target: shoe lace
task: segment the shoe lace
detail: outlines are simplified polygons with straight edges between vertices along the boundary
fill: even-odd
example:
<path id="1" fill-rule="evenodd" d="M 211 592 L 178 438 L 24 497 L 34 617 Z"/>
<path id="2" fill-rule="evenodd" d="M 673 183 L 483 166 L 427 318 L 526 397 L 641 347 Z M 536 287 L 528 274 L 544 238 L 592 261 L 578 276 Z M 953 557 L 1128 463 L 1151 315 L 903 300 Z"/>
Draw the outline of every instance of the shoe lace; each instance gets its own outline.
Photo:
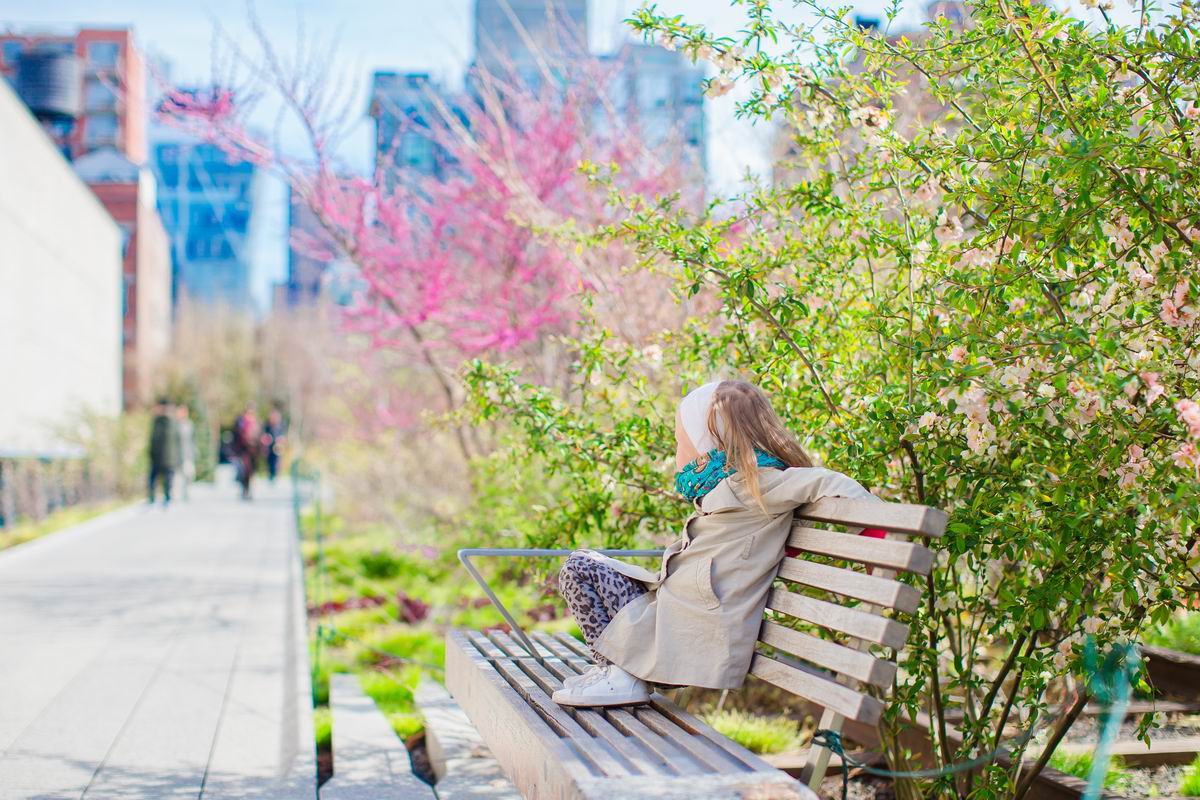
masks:
<path id="1" fill-rule="evenodd" d="M 609 676 L 609 665 L 601 667 L 596 665 L 587 673 L 583 677 L 576 686 L 579 688 L 592 685 L 602 680 L 606 680 Z"/>

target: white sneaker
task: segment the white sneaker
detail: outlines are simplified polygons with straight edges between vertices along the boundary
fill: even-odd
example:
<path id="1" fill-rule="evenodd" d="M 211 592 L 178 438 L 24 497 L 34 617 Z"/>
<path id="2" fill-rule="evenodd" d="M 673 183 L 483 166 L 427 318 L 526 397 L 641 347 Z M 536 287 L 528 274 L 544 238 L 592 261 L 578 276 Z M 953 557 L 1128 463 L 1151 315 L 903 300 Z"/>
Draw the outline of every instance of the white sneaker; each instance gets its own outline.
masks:
<path id="1" fill-rule="evenodd" d="M 647 684 L 614 664 L 609 664 L 594 675 L 589 675 L 589 680 L 579 682 L 570 687 L 564 687 L 554 692 L 552 699 L 560 705 L 576 707 L 593 707 L 625 705 L 650 702 Z"/>
<path id="2" fill-rule="evenodd" d="M 567 688 L 571 688 L 580 684 L 585 681 L 590 682 L 598 673 L 602 673 L 604 668 L 598 664 L 594 664 L 582 673 L 567 677 L 563 682 L 563 687 Z"/>

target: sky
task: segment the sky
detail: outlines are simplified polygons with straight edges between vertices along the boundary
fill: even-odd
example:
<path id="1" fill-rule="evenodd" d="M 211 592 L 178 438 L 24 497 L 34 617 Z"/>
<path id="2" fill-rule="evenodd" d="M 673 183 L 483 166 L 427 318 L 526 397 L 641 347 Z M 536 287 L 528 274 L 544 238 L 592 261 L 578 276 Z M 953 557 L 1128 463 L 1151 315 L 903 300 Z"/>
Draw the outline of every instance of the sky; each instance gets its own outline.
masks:
<path id="1" fill-rule="evenodd" d="M 473 0 L 254 0 L 254 9 L 269 37 L 288 51 L 301 36 L 334 48 L 333 75 L 348 94 L 350 111 L 358 118 L 341 154 L 352 168 L 366 170 L 371 162 L 372 130 L 365 113 L 370 75 L 376 69 L 428 72 L 452 87 L 460 83 L 462 73 L 471 58 Z M 233 40 L 250 44 L 247 0 L 104 0 L 0 0 L 0 28 L 69 30 L 82 26 L 131 26 L 144 52 L 164 66 L 165 75 L 176 85 L 202 84 L 211 81 L 214 32 L 217 28 Z M 746 173 L 765 174 L 769 167 L 770 127 L 734 118 L 734 104 L 744 91 L 743 87 L 723 97 L 706 101 L 710 189 L 720 193 L 735 191 Z M 267 188 L 265 198 L 272 206 L 267 222 L 266 248 L 258 257 L 252 287 L 260 305 L 266 304 L 271 284 L 286 276 L 286 219 L 283 187 L 278 185 Z M 594 52 L 611 52 L 632 35 L 622 22 L 642 0 L 589 0 L 589 39 Z M 706 25 L 717 34 L 735 34 L 744 19 L 744 8 L 733 7 L 728 0 L 656 0 L 660 11 Z M 898 26 L 916 28 L 923 19 L 924 0 L 905 2 Z M 885 0 L 858 0 L 855 10 L 867 16 L 881 17 Z M 797 23 L 803 18 L 788 0 L 775 2 L 779 18 Z M 852 0 L 829 0 L 830 7 L 846 4 Z"/>

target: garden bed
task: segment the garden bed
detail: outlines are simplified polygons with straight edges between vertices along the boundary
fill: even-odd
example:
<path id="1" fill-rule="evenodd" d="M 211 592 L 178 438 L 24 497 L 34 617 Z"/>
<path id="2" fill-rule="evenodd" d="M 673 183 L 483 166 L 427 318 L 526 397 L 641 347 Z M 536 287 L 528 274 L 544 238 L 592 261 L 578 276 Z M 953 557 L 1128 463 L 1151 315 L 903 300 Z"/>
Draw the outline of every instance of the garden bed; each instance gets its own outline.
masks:
<path id="1" fill-rule="evenodd" d="M 332 773 L 330 749 L 329 676 L 335 673 L 358 673 L 364 692 L 374 700 L 414 756 L 414 769 L 421 757 L 423 722 L 415 706 L 413 693 L 422 674 L 443 680 L 445 631 L 454 626 L 485 630 L 507 627 L 481 591 L 459 567 L 452 546 L 442 550 L 430 547 L 397 545 L 394 534 L 384 528 L 347 531 L 337 518 L 326 517 L 318 545 L 315 516 L 303 513 L 300 520 L 310 629 L 319 778 L 323 783 Z M 546 601 L 553 588 L 539 585 L 531 573 L 520 580 L 500 578 L 491 584 L 505 603 L 522 614 L 519 620 L 533 630 L 578 632 L 559 606 Z"/>

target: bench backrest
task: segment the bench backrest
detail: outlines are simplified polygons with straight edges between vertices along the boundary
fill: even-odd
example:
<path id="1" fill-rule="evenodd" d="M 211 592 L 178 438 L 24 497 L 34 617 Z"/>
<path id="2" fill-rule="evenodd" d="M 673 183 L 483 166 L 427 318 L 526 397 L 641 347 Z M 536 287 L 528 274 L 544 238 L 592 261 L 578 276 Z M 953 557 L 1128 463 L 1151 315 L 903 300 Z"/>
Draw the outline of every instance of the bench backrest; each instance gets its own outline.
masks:
<path id="1" fill-rule="evenodd" d="M 828 498 L 801 508 L 787 546 L 803 552 L 804 558 L 785 557 L 779 568 L 776 584 L 772 589 L 759 639 L 773 654 L 756 653 L 750 671 L 754 675 L 825 709 L 820 726 L 840 730 L 843 718 L 874 726 L 883 712 L 883 702 L 864 690 L 873 687 L 877 696 L 892 686 L 898 653 L 908 638 L 909 626 L 889 616 L 893 613 L 913 614 L 922 600 L 921 590 L 894 579 L 897 571 L 925 575 L 932 569 L 933 553 L 923 545 L 905 540 L 909 537 L 938 537 L 946 530 L 947 514 L 926 506 Z M 824 630 L 824 636 L 814 636 L 779 622 L 791 618 Z M 857 536 L 859 528 L 879 528 L 889 532 L 886 539 Z M 887 656 L 872 654 L 871 649 L 891 651 Z M 827 754 L 820 759 L 819 771 L 823 773 Z"/>

